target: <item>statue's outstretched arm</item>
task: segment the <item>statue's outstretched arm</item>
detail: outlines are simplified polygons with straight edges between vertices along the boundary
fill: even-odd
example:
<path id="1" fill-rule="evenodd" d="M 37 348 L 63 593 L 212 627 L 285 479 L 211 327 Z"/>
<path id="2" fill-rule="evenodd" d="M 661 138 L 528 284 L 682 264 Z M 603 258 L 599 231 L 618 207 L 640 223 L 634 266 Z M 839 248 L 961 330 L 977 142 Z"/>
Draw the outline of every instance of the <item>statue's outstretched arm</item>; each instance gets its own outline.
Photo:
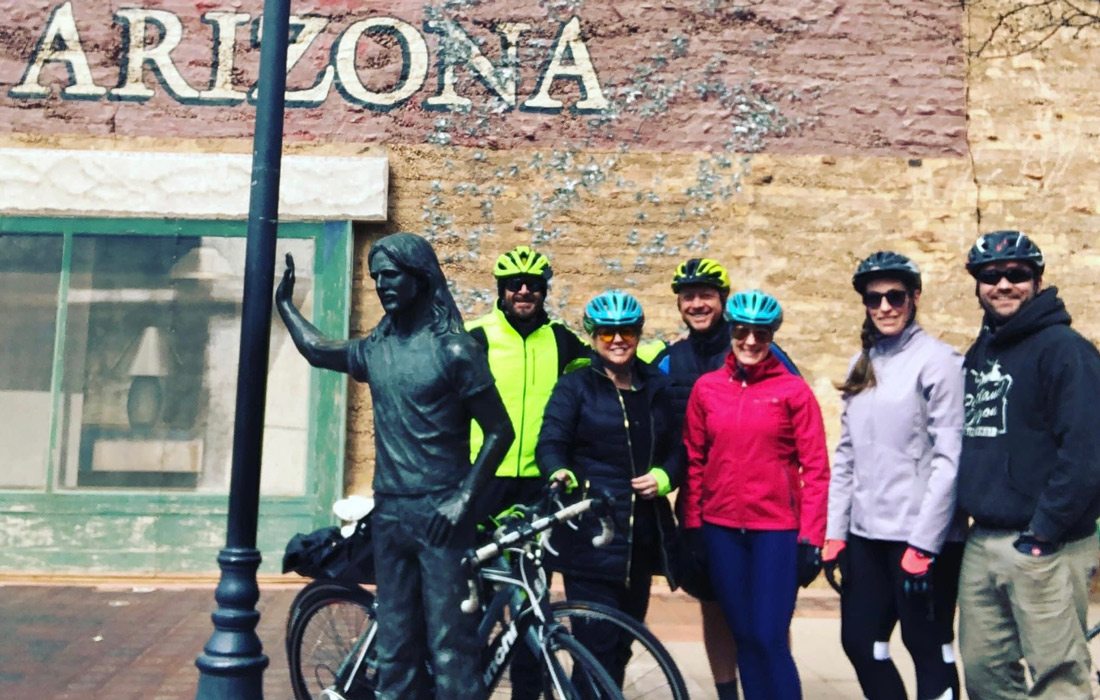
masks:
<path id="1" fill-rule="evenodd" d="M 349 341 L 332 339 L 325 336 L 312 324 L 306 320 L 294 305 L 292 299 L 295 281 L 295 267 L 292 254 L 286 253 L 286 268 L 282 279 L 275 292 L 275 301 L 276 307 L 298 350 L 312 366 L 348 373 L 348 353 Z"/>
<path id="2" fill-rule="evenodd" d="M 484 441 L 472 465 L 469 473 L 457 492 L 441 504 L 429 524 L 427 535 L 430 543 L 437 545 L 444 544 L 449 538 L 452 530 L 466 515 L 469 510 L 474 494 L 479 493 L 492 476 L 514 440 L 514 430 L 496 386 L 490 386 L 466 400 L 472 415 L 484 434 Z"/>

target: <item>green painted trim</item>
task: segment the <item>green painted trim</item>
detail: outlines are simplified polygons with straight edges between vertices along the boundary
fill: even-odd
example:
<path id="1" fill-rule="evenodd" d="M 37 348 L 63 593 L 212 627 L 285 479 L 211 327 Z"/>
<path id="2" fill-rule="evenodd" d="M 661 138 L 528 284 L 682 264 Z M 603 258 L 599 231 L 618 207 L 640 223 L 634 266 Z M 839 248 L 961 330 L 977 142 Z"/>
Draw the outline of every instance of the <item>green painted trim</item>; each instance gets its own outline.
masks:
<path id="1" fill-rule="evenodd" d="M 100 492 L 76 491 L 48 493 L 24 492 L 8 490 L 0 492 L 0 516 L 30 514 L 136 515 L 141 514 L 228 514 L 228 504 L 226 494 Z M 314 499 L 311 494 L 301 496 L 263 497 L 260 510 L 266 514 L 279 515 L 300 515 Z"/>
<path id="2" fill-rule="evenodd" d="M 122 218 L 116 219 L 49 217 L 0 217 L 0 233 L 13 233 L 55 235 L 59 233 L 118 235 L 133 233 L 152 236 L 175 236 L 242 237 L 246 235 L 247 220 L 206 220 Z M 280 222 L 277 235 L 282 238 L 313 238 L 319 235 L 318 230 L 329 224 L 294 221 L 290 222 Z"/>
<path id="3" fill-rule="evenodd" d="M 315 528 L 332 523 L 331 504 L 342 495 L 345 457 L 347 402 L 347 375 L 319 369 L 312 369 L 310 411 L 309 440 L 313 450 L 312 461 L 314 465 L 325 465 L 331 468 L 328 473 L 316 468 L 307 474 L 307 489 L 318 496 L 311 516 Z M 331 222 L 325 224 L 314 249 L 314 324 L 330 337 L 347 338 L 350 330 L 351 262 L 353 242 L 352 222 Z M 348 274 L 340 275 L 325 274 L 329 270 L 346 270 Z M 331 478 L 333 473 L 339 475 L 338 479 Z"/>

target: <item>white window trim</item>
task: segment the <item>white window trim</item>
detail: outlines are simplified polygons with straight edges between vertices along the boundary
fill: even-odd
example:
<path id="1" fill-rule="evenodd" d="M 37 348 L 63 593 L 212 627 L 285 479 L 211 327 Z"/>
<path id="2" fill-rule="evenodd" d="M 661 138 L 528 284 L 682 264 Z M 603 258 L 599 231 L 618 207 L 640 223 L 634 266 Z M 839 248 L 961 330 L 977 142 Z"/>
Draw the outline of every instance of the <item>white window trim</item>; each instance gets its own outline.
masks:
<path id="1" fill-rule="evenodd" d="M 0 215 L 61 215 L 236 219 L 248 217 L 252 156 L 241 154 L 76 150 L 21 148 L 0 148 Z M 283 156 L 281 166 L 279 217 L 283 220 L 334 220 L 385 221 L 387 217 L 388 163 L 387 157 Z"/>

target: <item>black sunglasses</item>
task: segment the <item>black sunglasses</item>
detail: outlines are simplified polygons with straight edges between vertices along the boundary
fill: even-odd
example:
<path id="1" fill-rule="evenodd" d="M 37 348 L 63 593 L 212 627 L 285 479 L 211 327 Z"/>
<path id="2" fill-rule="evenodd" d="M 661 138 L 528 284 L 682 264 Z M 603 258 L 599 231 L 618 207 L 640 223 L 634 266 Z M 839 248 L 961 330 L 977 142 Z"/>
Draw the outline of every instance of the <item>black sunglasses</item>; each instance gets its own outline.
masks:
<path id="1" fill-rule="evenodd" d="M 738 324 L 733 326 L 731 335 L 735 340 L 742 341 L 746 339 L 749 335 L 753 335 L 757 343 L 770 344 L 775 335 L 772 329 L 765 327 Z"/>
<path id="2" fill-rule="evenodd" d="M 890 306 L 895 309 L 900 308 L 904 305 L 909 294 L 906 290 L 893 289 L 884 293 L 874 292 L 863 292 L 863 302 L 866 307 L 870 309 L 879 309 L 884 298 Z"/>
<path id="3" fill-rule="evenodd" d="M 503 283 L 504 288 L 510 292 L 519 292 L 525 285 L 531 293 L 545 292 L 547 288 L 546 281 L 539 277 L 513 277 L 505 280 Z"/>
<path id="4" fill-rule="evenodd" d="M 1006 269 L 986 268 L 978 271 L 976 278 L 979 282 L 989 285 L 997 285 L 1003 277 L 1013 284 L 1018 284 L 1031 281 L 1035 279 L 1035 273 L 1031 268 L 1025 267 L 1014 267 Z"/>

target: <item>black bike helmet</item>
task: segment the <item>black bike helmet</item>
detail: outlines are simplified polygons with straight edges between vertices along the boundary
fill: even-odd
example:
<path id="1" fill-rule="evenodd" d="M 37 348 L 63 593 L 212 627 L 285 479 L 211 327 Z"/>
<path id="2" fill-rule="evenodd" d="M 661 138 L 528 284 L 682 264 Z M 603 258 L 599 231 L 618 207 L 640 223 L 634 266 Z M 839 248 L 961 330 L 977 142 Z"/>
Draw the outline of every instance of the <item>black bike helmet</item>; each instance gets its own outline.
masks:
<path id="1" fill-rule="evenodd" d="M 725 268 L 715 260 L 707 258 L 692 258 L 680 264 L 675 271 L 671 285 L 674 293 L 678 293 L 683 286 L 690 285 L 704 285 L 713 287 L 724 293 L 728 293 L 730 289 L 730 282 L 728 274 Z"/>
<path id="2" fill-rule="evenodd" d="M 1040 276 L 1043 272 L 1045 265 L 1043 254 L 1027 235 L 1019 231 L 1011 230 L 1000 230 L 984 234 L 978 239 L 968 253 L 966 268 L 971 275 L 975 275 L 982 266 L 992 262 L 1019 261 L 1029 263 Z"/>
<path id="3" fill-rule="evenodd" d="M 864 259 L 859 263 L 852 279 L 853 286 L 858 293 L 863 294 L 870 280 L 882 278 L 900 279 L 911 291 L 920 290 L 922 286 L 921 274 L 919 268 L 910 258 L 892 251 L 877 251 Z"/>

